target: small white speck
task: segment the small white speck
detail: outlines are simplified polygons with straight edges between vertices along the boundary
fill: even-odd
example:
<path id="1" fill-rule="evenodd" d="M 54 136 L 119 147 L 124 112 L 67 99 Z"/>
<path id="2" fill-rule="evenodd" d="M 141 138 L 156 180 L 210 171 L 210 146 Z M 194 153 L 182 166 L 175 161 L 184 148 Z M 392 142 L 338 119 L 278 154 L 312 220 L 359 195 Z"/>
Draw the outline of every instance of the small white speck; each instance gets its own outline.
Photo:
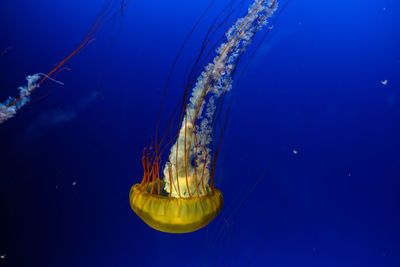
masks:
<path id="1" fill-rule="evenodd" d="M 386 11 L 386 7 L 385 7 L 381 9 L 384 11 Z"/>
<path id="2" fill-rule="evenodd" d="M 6 254 L 5 253 L 1 253 L 0 255 L 0 259 L 5 259 L 6 258 Z"/>
<path id="3" fill-rule="evenodd" d="M 55 188 L 58 189 L 60 187 L 56 185 Z"/>
<path id="4" fill-rule="evenodd" d="M 293 148 L 293 152 L 292 150 L 293 154 L 297 155 L 299 153 L 298 150 L 294 149 Z"/>
<path id="5" fill-rule="evenodd" d="M 387 85 L 388 81 L 389 80 L 382 80 L 381 83 L 383 85 Z"/>
<path id="6" fill-rule="evenodd" d="M 74 181 L 72 184 L 72 186 L 75 186 L 77 183 L 77 181 Z"/>
<path id="7" fill-rule="evenodd" d="M 349 178 L 351 175 L 350 171 L 348 174 Z"/>
<path id="8" fill-rule="evenodd" d="M 274 26 L 272 25 L 267 28 L 270 30 L 272 30 Z"/>

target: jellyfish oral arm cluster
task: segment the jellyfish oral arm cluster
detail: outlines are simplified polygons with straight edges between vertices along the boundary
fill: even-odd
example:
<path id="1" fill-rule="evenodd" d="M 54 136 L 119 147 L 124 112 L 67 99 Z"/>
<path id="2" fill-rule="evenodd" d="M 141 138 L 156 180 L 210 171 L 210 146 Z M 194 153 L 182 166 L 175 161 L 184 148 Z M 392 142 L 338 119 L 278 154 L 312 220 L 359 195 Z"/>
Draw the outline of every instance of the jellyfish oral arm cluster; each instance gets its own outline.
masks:
<path id="1" fill-rule="evenodd" d="M 213 62 L 208 64 L 198 79 L 188 103 L 178 138 L 172 147 L 170 152 L 169 159 L 164 168 L 165 190 L 170 193 L 174 197 L 188 197 L 198 194 L 202 196 L 209 192 L 208 184 L 210 179 L 211 153 L 210 144 L 212 141 L 212 121 L 216 108 L 215 104 L 220 96 L 231 89 L 232 74 L 240 56 L 246 49 L 251 42 L 256 32 L 260 30 L 267 22 L 267 18 L 271 16 L 277 8 L 277 1 L 256 0 L 250 7 L 246 16 L 238 19 L 232 27 L 225 33 L 227 41 L 220 45 L 216 52 Z M 173 185 L 169 185 L 172 181 Z"/>
<path id="2" fill-rule="evenodd" d="M 27 103 L 30 101 L 30 95 L 34 90 L 40 86 L 40 82 L 44 80 L 44 79 L 48 79 L 61 85 L 65 85 L 59 81 L 52 78 L 46 74 L 42 73 L 37 73 L 35 74 L 26 76 L 27 84 L 26 86 L 22 86 L 18 87 L 19 93 L 19 97 L 17 98 L 9 97 L 4 103 L 0 103 L 0 124 L 8 119 L 13 117 L 17 112 L 20 109 Z"/>
<path id="3" fill-rule="evenodd" d="M 267 22 L 277 8 L 277 0 L 255 0 L 244 17 L 238 19 L 225 34 L 226 40 L 217 48 L 215 58 L 205 68 L 197 80 L 189 98 L 184 100 L 182 113 L 179 118 L 180 129 L 170 142 L 172 146 L 166 162 L 162 171 L 164 179 L 160 179 L 160 156 L 157 143 L 155 151 L 152 155 L 146 148 L 142 160 L 144 171 L 144 176 L 142 182 L 133 186 L 130 192 L 130 203 L 133 210 L 143 221 L 156 230 L 172 233 L 185 233 L 195 231 L 207 225 L 219 214 L 223 205 L 222 193 L 214 185 L 213 178 L 214 168 L 218 152 L 212 153 L 211 148 L 213 141 L 213 122 L 221 99 L 231 88 L 233 75 L 241 55 L 243 54 L 255 35 Z"/>
<path id="4" fill-rule="evenodd" d="M 7 120 L 8 119 L 13 117 L 17 112 L 20 109 L 27 103 L 30 101 L 30 93 L 33 89 L 38 87 L 39 86 L 37 82 L 41 79 L 41 74 L 35 74 L 33 75 L 29 75 L 26 77 L 27 83 L 27 85 L 18 87 L 19 93 L 19 97 L 20 95 L 19 101 L 16 101 L 17 99 L 10 97 L 3 103 L 0 103 L 0 124 Z"/>
<path id="5" fill-rule="evenodd" d="M 65 63 L 83 49 L 87 47 L 91 42 L 95 40 L 95 36 L 103 30 L 107 24 L 111 22 L 115 18 L 123 13 L 130 0 L 106 0 L 105 5 L 100 14 L 86 36 L 72 52 L 57 64 L 51 71 L 46 74 L 42 73 L 27 76 L 27 85 L 25 86 L 18 87 L 19 92 L 19 96 L 15 98 L 10 97 L 3 103 L 0 102 L 0 124 L 16 115 L 16 114 L 24 105 L 30 101 L 30 95 L 47 79 L 62 85 L 64 84 L 50 77 L 58 74 L 58 72 L 62 70 Z M 6 52 L 8 48 L 6 48 L 0 56 Z"/>

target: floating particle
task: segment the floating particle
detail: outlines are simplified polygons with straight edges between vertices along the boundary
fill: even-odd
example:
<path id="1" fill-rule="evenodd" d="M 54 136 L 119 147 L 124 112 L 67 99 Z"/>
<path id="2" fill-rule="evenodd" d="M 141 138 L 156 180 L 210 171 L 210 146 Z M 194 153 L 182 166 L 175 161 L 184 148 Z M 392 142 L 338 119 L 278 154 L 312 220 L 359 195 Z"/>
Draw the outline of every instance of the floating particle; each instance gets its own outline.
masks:
<path id="1" fill-rule="evenodd" d="M 386 11 L 386 7 L 385 7 L 381 9 L 384 11 Z"/>
<path id="2" fill-rule="evenodd" d="M 294 149 L 293 148 L 293 152 L 292 150 L 293 154 L 297 155 L 298 154 L 298 150 Z"/>
<path id="3" fill-rule="evenodd" d="M 56 185 L 55 188 L 58 189 L 60 187 Z"/>
<path id="4" fill-rule="evenodd" d="M 0 259 L 5 259 L 6 258 L 6 254 L 5 253 L 1 253 L 0 255 Z"/>
<path id="5" fill-rule="evenodd" d="M 383 85 L 387 85 L 388 81 L 389 80 L 382 80 L 381 83 Z"/>
<path id="6" fill-rule="evenodd" d="M 75 186 L 77 183 L 77 181 L 74 181 L 72 184 L 72 186 Z"/>

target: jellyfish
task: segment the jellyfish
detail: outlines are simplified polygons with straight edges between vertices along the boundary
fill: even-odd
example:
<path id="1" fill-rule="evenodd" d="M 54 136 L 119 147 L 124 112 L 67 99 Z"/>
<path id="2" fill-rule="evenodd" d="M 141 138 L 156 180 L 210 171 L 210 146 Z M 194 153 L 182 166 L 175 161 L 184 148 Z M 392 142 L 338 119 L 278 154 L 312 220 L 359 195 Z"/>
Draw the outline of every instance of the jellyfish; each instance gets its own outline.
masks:
<path id="1" fill-rule="evenodd" d="M 237 20 L 225 33 L 225 39 L 215 51 L 215 55 L 211 62 L 206 65 L 197 80 L 190 93 L 185 89 L 181 111 L 177 116 L 178 124 L 177 129 L 165 146 L 159 145 L 164 141 L 165 133 L 158 142 L 158 128 L 156 132 L 154 147 L 145 148 L 143 153 L 142 162 L 144 173 L 141 183 L 133 185 L 129 194 L 131 208 L 146 224 L 159 231 L 171 233 L 186 233 L 195 231 L 202 228 L 211 222 L 220 212 L 224 203 L 221 191 L 215 187 L 214 176 L 216 162 L 222 138 L 222 134 L 217 142 L 213 137 L 216 118 L 219 114 L 223 100 L 232 87 L 233 76 L 238 62 L 256 34 L 266 25 L 270 23 L 270 19 L 278 7 L 278 0 L 255 0 L 248 9 L 246 14 Z M 162 165 L 162 155 L 168 146 L 170 150 L 166 162 Z"/>
<path id="2" fill-rule="evenodd" d="M 19 93 L 19 97 L 9 97 L 4 103 L 0 102 L 0 124 L 9 119 L 15 116 L 18 111 L 30 101 L 30 96 L 44 81 L 48 79 L 59 84 L 63 85 L 63 83 L 52 78 L 53 75 L 57 75 L 63 68 L 66 62 L 90 44 L 101 30 L 113 19 L 124 12 L 124 9 L 131 0 L 107 0 L 103 8 L 95 22 L 92 26 L 87 34 L 75 49 L 52 69 L 47 74 L 41 73 L 26 76 L 27 85 L 18 87 Z M 3 54 L 7 51 L 7 47 L 2 53 Z"/>

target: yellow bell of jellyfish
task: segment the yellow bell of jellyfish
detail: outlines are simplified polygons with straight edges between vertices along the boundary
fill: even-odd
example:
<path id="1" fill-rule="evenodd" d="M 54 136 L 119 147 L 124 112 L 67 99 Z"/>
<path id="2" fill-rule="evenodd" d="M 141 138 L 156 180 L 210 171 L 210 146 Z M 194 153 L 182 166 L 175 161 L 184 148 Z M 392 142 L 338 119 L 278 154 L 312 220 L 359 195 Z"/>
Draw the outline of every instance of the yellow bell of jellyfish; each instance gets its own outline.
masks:
<path id="1" fill-rule="evenodd" d="M 196 231 L 210 223 L 221 211 L 223 204 L 222 193 L 214 187 L 214 173 L 216 161 L 225 127 L 215 127 L 217 119 L 221 116 L 221 107 L 227 93 L 231 88 L 232 78 L 239 60 L 256 33 L 267 23 L 267 19 L 273 14 L 277 7 L 277 0 L 255 0 L 244 17 L 238 19 L 225 34 L 226 41 L 219 46 L 212 62 L 206 65 L 190 95 L 188 91 L 192 81 L 185 90 L 180 113 L 172 117 L 159 143 L 157 141 L 158 126 L 157 125 L 154 150 L 145 149 L 142 160 L 144 175 L 142 182 L 133 186 L 130 191 L 130 204 L 133 210 L 143 221 L 156 230 L 172 233 L 184 233 Z M 162 152 L 172 143 L 168 159 L 162 170 L 163 178 L 160 178 L 160 165 Z M 163 144 L 168 133 L 173 133 L 172 137 L 167 144 Z M 175 122 L 177 126 L 177 132 L 173 132 Z M 192 69 L 198 69 L 197 64 Z M 216 129 L 220 129 L 217 135 Z"/>
<path id="2" fill-rule="evenodd" d="M 167 193 L 158 196 L 150 193 L 152 184 L 149 184 L 148 188 L 142 188 L 138 183 L 132 187 L 130 194 L 131 207 L 139 217 L 151 227 L 162 232 L 177 233 L 182 233 L 193 232 L 205 226 L 213 220 L 222 209 L 223 199 L 221 192 L 217 190 L 210 194 L 205 196 L 189 198 L 170 198 Z"/>
<path id="3" fill-rule="evenodd" d="M 146 184 L 137 184 L 132 187 L 130 193 L 130 204 L 135 213 L 146 223 L 151 227 L 162 232 L 175 233 L 185 233 L 195 231 L 207 225 L 218 215 L 222 208 L 223 204 L 223 200 L 222 193 L 216 189 L 203 196 L 195 196 L 188 198 L 170 197 L 170 194 L 161 188 L 166 185 L 164 181 L 154 182 Z M 152 189 L 157 191 L 160 183 L 160 195 L 152 193 Z"/>
<path id="4" fill-rule="evenodd" d="M 156 151 L 151 157 L 149 150 L 145 149 L 142 160 L 144 171 L 144 177 L 141 184 L 135 184 L 130 191 L 130 204 L 135 213 L 146 223 L 151 227 L 162 232 L 177 233 L 185 233 L 195 231 L 205 226 L 209 223 L 218 215 L 222 208 L 223 204 L 223 199 L 222 194 L 219 190 L 215 189 L 213 179 L 209 185 L 210 175 L 209 168 L 200 160 L 204 154 L 199 151 L 195 156 L 187 149 L 186 153 L 182 148 L 187 147 L 191 147 L 189 140 L 189 135 L 196 136 L 191 129 L 191 124 L 187 124 L 181 131 L 181 136 L 177 139 L 175 144 L 172 148 L 169 160 L 165 166 L 164 171 L 164 181 L 159 178 L 159 158 Z M 190 162 L 189 158 L 196 156 Z M 185 142 L 186 138 L 186 145 L 179 142 Z"/>

